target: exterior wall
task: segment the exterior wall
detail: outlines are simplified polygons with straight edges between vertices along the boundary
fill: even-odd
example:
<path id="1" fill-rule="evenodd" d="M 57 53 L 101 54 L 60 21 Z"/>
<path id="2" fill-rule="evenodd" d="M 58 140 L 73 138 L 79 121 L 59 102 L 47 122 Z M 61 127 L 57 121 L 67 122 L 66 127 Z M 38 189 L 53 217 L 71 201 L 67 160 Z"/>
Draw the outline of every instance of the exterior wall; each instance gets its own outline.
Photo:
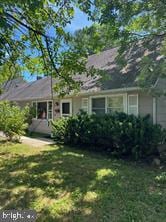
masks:
<path id="1" fill-rule="evenodd" d="M 139 114 L 140 116 L 144 116 L 148 114 L 150 114 L 151 118 L 153 117 L 153 97 L 151 95 L 143 93 L 140 93 L 139 96 L 138 102 L 139 110 Z"/>
<path id="2" fill-rule="evenodd" d="M 156 103 L 156 107 L 157 107 L 156 111 L 156 115 L 157 123 L 160 124 L 165 128 L 166 128 L 166 97 L 162 96 L 160 97 L 158 97 Z"/>
<path id="3" fill-rule="evenodd" d="M 88 98 L 86 97 L 73 97 L 72 100 L 72 111 L 73 115 L 76 115 L 79 111 L 81 109 L 82 105 L 81 102 L 82 104 L 82 98 Z"/>
<path id="4" fill-rule="evenodd" d="M 58 118 L 60 118 L 60 100 L 59 99 L 55 99 L 53 102 L 53 119 L 56 120 Z"/>
<path id="5" fill-rule="evenodd" d="M 127 93 L 127 97 L 129 95 L 133 95 L 138 94 L 138 114 L 142 116 L 144 116 L 148 114 L 150 114 L 151 117 L 153 117 L 153 97 L 150 95 L 143 93 L 139 93 L 138 91 L 135 91 Z M 92 96 L 84 96 L 80 97 L 73 97 L 72 100 L 73 115 L 77 114 L 81 108 L 82 102 L 82 98 L 88 98 L 90 100 L 90 97 Z M 111 95 L 109 96 L 113 95 L 124 94 L 122 93 L 112 93 L 108 94 L 102 94 L 102 96 Z M 98 95 L 96 95 L 96 97 L 100 96 L 100 94 Z M 90 101 L 89 102 L 89 107 L 90 105 Z"/>
<path id="6" fill-rule="evenodd" d="M 18 106 L 20 106 L 22 108 L 29 104 L 31 104 L 31 102 L 23 101 L 18 101 L 20 102 L 16 102 Z"/>
<path id="7" fill-rule="evenodd" d="M 150 114 L 151 118 L 153 119 L 154 110 L 153 105 L 154 107 L 153 101 L 153 97 L 150 95 L 142 92 L 135 91 L 126 93 L 128 99 L 128 95 L 133 95 L 138 94 L 138 113 L 139 115 L 144 116 L 148 114 Z M 160 124 L 164 127 L 166 128 L 166 97 L 161 97 L 156 99 L 156 122 Z M 32 131 L 49 134 L 51 133 L 51 128 L 47 120 L 33 119 L 31 126 L 28 128 Z M 89 102 L 89 114 L 90 112 L 90 104 L 91 96 L 85 96 L 78 96 L 70 97 L 71 100 L 72 98 L 72 115 L 76 115 L 82 107 L 82 98 L 88 98 Z M 56 98 L 53 102 L 53 119 L 55 120 L 61 117 L 60 112 L 60 99 Z M 124 94 L 122 93 L 116 93 L 104 94 L 102 91 L 102 94 L 95 95 L 91 95 L 96 97 L 100 96 Z M 18 102 L 19 106 L 23 107 L 28 103 L 32 103 L 30 102 Z"/>
<path id="8" fill-rule="evenodd" d="M 49 122 L 46 120 L 37 119 L 33 119 L 32 122 L 32 123 L 29 128 L 29 130 L 33 132 L 37 132 L 46 134 L 50 134 L 51 132 L 51 126 L 49 126 Z"/>
<path id="9" fill-rule="evenodd" d="M 51 132 L 51 126 L 49 126 L 49 122 L 47 120 L 37 119 L 34 118 L 32 121 L 32 123 L 29 127 L 29 130 L 33 132 L 37 132 L 45 134 L 50 134 Z M 27 105 L 32 105 L 32 102 L 34 101 L 20 101 L 16 103 L 21 107 L 25 107 Z M 57 117 L 57 113 L 55 112 L 55 108 L 57 100 L 56 99 L 53 103 L 53 117 L 55 118 Z M 42 100 L 39 100 L 39 101 L 43 101 Z M 45 101 L 47 100 L 43 100 L 44 101 Z"/>

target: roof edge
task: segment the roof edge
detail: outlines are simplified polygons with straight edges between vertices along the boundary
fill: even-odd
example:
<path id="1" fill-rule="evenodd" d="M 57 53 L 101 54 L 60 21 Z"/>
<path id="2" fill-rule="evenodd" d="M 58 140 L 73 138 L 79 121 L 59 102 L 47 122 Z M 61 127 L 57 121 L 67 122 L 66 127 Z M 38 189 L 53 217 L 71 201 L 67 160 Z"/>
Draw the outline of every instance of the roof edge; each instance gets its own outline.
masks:
<path id="1" fill-rule="evenodd" d="M 126 92 L 135 91 L 139 91 L 142 89 L 139 87 L 128 87 L 124 88 L 120 88 L 107 90 L 102 90 L 87 92 L 79 92 L 78 94 L 68 95 L 64 97 L 67 98 L 72 97 L 77 96 L 75 97 L 84 96 L 89 96 L 101 94 L 115 93 Z M 54 98 L 56 98 L 55 96 Z"/>

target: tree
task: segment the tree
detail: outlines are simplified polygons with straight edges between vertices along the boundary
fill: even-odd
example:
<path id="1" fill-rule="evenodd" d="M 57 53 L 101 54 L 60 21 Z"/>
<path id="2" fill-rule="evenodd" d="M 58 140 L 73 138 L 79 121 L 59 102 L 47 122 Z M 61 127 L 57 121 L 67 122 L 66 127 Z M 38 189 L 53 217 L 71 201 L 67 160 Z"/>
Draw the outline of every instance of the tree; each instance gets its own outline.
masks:
<path id="1" fill-rule="evenodd" d="M 59 86 L 61 87 L 56 86 L 56 90 L 60 90 L 63 85 L 63 93 L 67 93 L 74 87 L 79 87 L 79 83 L 76 83 L 73 79 L 73 73 L 81 73 L 85 71 L 86 58 L 86 54 L 81 51 L 78 51 L 74 49 L 71 50 L 68 46 L 68 42 L 70 38 L 70 34 L 65 31 L 66 25 L 70 23 L 74 15 L 74 7 L 82 6 L 84 11 L 90 7 L 89 0 L 84 3 L 76 0 L 63 0 L 59 1 L 53 0 L 48 1 L 46 0 L 24 0 L 26 1 L 18 0 L 13 1 L 11 0 L 0 0 L 0 67 L 7 66 L 10 73 L 10 77 L 13 78 L 13 72 L 11 70 L 17 69 L 19 65 L 21 71 L 27 69 L 33 73 L 35 72 L 50 75 L 56 77 L 59 81 Z"/>
<path id="2" fill-rule="evenodd" d="M 101 24 L 94 23 L 92 26 L 83 28 L 83 29 L 78 30 L 73 34 L 71 42 L 71 47 L 76 48 L 80 49 L 78 50 L 83 50 L 89 55 L 97 53 L 103 50 L 105 50 L 109 48 L 114 47 L 118 45 L 118 39 L 111 41 L 110 35 L 111 37 L 111 31 L 108 26 L 109 25 L 99 25 Z"/>
<path id="3" fill-rule="evenodd" d="M 91 18 L 96 21 L 97 21 L 101 24 L 107 24 L 110 28 L 112 33 L 111 37 L 118 38 L 122 40 L 130 41 L 136 38 L 143 38 L 146 36 L 162 35 L 166 35 L 166 29 L 165 31 L 166 23 L 166 7 L 165 0 L 125 0 L 127 1 L 119 0 L 95 0 L 93 10 L 91 13 Z"/>
<path id="4" fill-rule="evenodd" d="M 87 57 L 88 53 L 95 52 L 118 43 L 121 46 L 119 51 L 122 55 L 126 47 L 130 47 L 133 42 L 146 37 L 151 38 L 155 36 L 163 36 L 163 42 L 162 53 L 165 53 L 165 46 L 166 8 L 165 0 L 110 0 L 63 0 L 59 1 L 53 0 L 14 0 L 0 0 L 0 66 L 7 64 L 12 65 L 12 70 L 19 68 L 20 71 L 27 69 L 31 72 L 42 73 L 56 77 L 59 81 L 55 89 L 63 94 L 69 93 L 74 88 L 78 89 L 81 83 L 73 81 L 73 75 L 77 73 L 83 73 L 87 71 L 86 66 Z M 76 39 L 80 40 L 82 35 L 85 36 L 83 39 L 87 38 L 90 29 L 90 38 L 91 42 L 87 39 L 85 47 L 80 46 L 84 44 L 71 44 L 72 40 L 71 35 L 65 31 L 66 25 L 70 23 L 74 15 L 75 6 L 79 8 L 89 16 L 96 24 L 89 29 L 83 30 L 81 36 L 78 32 Z M 152 66 L 155 61 L 147 61 L 143 64 L 147 67 Z M 91 69 L 87 74 L 93 74 L 95 70 Z M 10 66 L 10 76 L 14 76 Z M 165 67 L 164 61 L 159 67 Z M 99 43 L 95 50 L 95 42 Z M 100 36 L 104 36 L 103 41 L 101 40 Z M 144 70 L 145 76 L 147 72 Z M 85 50 L 89 45 L 88 50 Z M 160 73 L 164 73 L 162 70 Z"/>
<path id="5" fill-rule="evenodd" d="M 93 9 L 90 13 L 92 19 L 102 25 L 106 25 L 105 33 L 102 33 L 102 35 L 108 36 L 110 42 L 118 41 L 120 47 L 119 50 L 119 57 L 123 57 L 125 50 L 131 47 L 137 41 L 142 40 L 146 43 L 148 48 L 149 42 L 155 38 L 160 38 L 161 42 L 159 55 L 166 56 L 166 5 L 165 0 L 125 0 L 127 1 L 119 0 L 95 0 Z M 141 73 L 140 78 L 140 82 L 141 86 L 146 87 L 147 80 L 156 77 L 166 78 L 166 63 L 164 57 L 159 64 L 155 59 L 149 58 L 145 56 L 142 61 Z"/>

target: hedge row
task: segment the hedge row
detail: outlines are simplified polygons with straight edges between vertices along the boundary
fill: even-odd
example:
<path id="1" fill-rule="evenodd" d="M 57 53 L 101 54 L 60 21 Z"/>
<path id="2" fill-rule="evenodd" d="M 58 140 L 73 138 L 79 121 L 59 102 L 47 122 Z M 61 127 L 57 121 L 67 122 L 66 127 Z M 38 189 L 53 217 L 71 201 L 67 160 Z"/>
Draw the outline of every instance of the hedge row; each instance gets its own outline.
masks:
<path id="1" fill-rule="evenodd" d="M 77 115 L 72 117 L 66 118 L 62 118 L 57 121 L 52 122 L 52 133 L 54 140 L 68 144 L 78 146 L 82 146 L 88 149 L 97 149 L 95 150 L 110 152 L 120 156 L 125 155 L 130 156 L 135 159 L 142 158 L 152 154 L 157 153 L 157 148 L 158 144 L 162 142 L 163 136 L 163 131 L 160 125 L 153 125 L 149 116 L 143 117 L 136 117 L 133 115 L 128 115 L 124 113 L 106 114 L 102 116 L 94 115 L 88 115 L 82 112 Z"/>

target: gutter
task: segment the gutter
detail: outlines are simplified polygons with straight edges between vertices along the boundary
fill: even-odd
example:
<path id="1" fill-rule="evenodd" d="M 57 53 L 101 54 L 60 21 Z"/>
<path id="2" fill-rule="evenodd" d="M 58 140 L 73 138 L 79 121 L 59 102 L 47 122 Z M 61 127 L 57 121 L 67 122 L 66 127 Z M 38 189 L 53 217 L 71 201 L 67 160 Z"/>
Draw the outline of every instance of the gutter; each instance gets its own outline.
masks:
<path id="1" fill-rule="evenodd" d="M 121 88 L 115 89 L 96 91 L 98 90 L 94 91 L 89 91 L 88 93 L 88 91 L 77 93 L 79 94 L 68 95 L 63 98 L 66 98 L 72 97 L 76 96 L 74 97 L 85 96 L 97 95 L 99 94 L 101 95 L 111 93 L 125 92 L 136 91 L 141 91 L 141 88 L 139 87 L 128 87 L 126 88 Z"/>
<path id="2" fill-rule="evenodd" d="M 128 92 L 133 91 L 141 91 L 141 88 L 139 87 L 125 87 L 127 88 L 122 88 L 106 90 L 100 90 L 88 91 L 88 90 L 84 92 L 82 91 L 83 92 L 79 92 L 76 94 L 72 94 L 64 96 L 64 98 L 78 97 L 83 96 L 100 95 L 102 95 L 112 93 Z M 37 100 L 35 101 L 41 100 L 39 101 L 46 100 L 52 100 L 51 96 L 47 97 L 40 97 L 40 98 L 38 97 L 34 98 L 36 97 L 21 99 L 12 99 L 8 101 L 14 101 L 19 102 L 23 101 L 28 102 L 33 101 Z M 55 94 L 54 99 L 62 99 L 56 95 Z"/>

